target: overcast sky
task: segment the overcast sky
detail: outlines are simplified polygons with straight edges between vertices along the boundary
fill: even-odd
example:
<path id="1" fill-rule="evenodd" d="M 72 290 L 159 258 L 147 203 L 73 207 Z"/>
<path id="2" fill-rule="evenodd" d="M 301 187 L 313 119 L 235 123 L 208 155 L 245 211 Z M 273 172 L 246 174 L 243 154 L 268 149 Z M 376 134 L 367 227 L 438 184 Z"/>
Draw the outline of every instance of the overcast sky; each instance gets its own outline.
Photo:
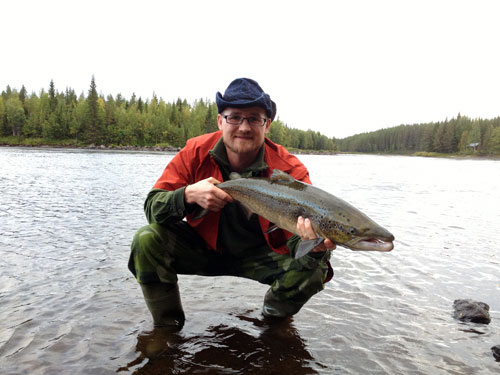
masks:
<path id="1" fill-rule="evenodd" d="M 203 0 L 149 1 L 53 1 L 2 1 L 0 29 L 2 37 L 0 64 L 0 91 L 8 85 L 19 90 L 24 83 L 29 92 L 47 89 L 51 78 L 60 92 L 68 87 L 87 94 L 91 76 L 95 75 L 98 91 L 104 95 L 120 93 L 129 99 L 133 92 L 144 99 L 152 97 L 153 92 L 167 101 L 184 98 L 191 102 L 199 98 L 214 100 L 216 91 L 223 91 L 234 78 L 247 77 L 256 79 L 277 104 L 279 118 L 291 127 L 318 131 L 330 137 L 342 137 L 392 126 L 444 120 L 460 114 L 472 117 L 490 118 L 500 116 L 500 1 L 418 0 L 280 1 L 276 0 L 228 1 Z"/>

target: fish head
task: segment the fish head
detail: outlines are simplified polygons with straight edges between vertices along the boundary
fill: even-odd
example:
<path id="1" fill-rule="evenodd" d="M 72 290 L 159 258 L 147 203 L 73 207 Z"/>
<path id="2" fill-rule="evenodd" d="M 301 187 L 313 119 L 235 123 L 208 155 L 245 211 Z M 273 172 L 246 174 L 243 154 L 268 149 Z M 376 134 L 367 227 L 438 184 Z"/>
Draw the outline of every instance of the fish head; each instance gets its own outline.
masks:
<path id="1" fill-rule="evenodd" d="M 353 207 L 347 204 L 344 206 L 347 210 L 336 210 L 334 215 L 325 215 L 321 221 L 318 231 L 322 236 L 328 238 L 337 244 L 352 250 L 367 251 L 376 251 L 387 252 L 392 250 L 394 246 L 394 235 L 371 219 L 363 213 Z"/>
<path id="2" fill-rule="evenodd" d="M 387 252 L 392 250 L 394 246 L 393 242 L 395 238 L 394 235 L 384 228 L 375 223 L 375 226 L 366 227 L 359 230 L 352 228 L 353 233 L 351 235 L 351 239 L 344 244 L 344 246 L 350 248 L 351 250 L 372 251 L 376 251 Z"/>

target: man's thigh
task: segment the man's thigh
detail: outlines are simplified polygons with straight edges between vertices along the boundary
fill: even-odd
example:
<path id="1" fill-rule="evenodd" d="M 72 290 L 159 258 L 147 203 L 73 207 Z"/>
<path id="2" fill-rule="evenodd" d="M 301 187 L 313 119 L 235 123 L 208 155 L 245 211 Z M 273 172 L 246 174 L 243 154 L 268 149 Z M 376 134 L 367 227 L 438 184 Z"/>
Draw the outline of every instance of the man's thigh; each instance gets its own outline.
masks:
<path id="1" fill-rule="evenodd" d="M 231 275 L 251 279 L 265 284 L 270 285 L 277 279 L 281 278 L 285 273 L 288 266 L 292 259 L 288 254 L 284 255 L 276 253 L 268 247 L 264 246 L 263 247 L 252 249 L 237 257 L 225 257 L 225 268 L 229 270 Z"/>
<path id="2" fill-rule="evenodd" d="M 327 262 L 330 256 L 330 252 L 327 252 L 322 259 L 316 259 L 307 255 L 299 259 L 294 259 L 288 254 L 278 254 L 267 248 L 260 248 L 248 253 L 246 257 L 234 263 L 233 267 L 227 267 L 234 270 L 234 275 L 249 278 L 271 286 L 272 290 L 275 295 L 281 299 L 292 299 L 297 300 L 301 303 L 304 303 L 314 294 L 323 289 L 328 270 Z"/>
<path id="3" fill-rule="evenodd" d="M 143 227 L 137 231 L 131 246 L 132 250 L 129 262 L 129 268 L 139 282 L 146 283 L 162 282 L 167 283 L 177 283 L 177 274 L 219 275 L 224 273 L 220 261 L 220 257 L 215 251 L 208 249 L 203 239 L 185 221 L 181 221 L 167 225 L 153 224 Z"/>

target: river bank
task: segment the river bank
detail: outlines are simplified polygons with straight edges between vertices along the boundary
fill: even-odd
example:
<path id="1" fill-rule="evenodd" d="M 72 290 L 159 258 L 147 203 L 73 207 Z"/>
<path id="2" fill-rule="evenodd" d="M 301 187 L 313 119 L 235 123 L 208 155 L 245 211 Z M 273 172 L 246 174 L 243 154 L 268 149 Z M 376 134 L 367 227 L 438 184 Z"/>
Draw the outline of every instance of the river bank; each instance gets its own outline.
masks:
<path id="1" fill-rule="evenodd" d="M 85 144 L 77 142 L 73 140 L 51 141 L 39 138 L 28 138 L 19 140 L 17 137 L 0 137 L 0 147 L 16 147 L 39 148 L 44 149 L 48 148 L 63 149 L 81 149 L 111 151 L 134 151 L 157 152 L 177 152 L 182 148 L 163 144 L 151 146 L 123 145 Z M 500 155 L 493 154 L 467 153 L 453 153 L 447 154 L 441 153 L 420 151 L 412 153 L 374 153 L 350 152 L 327 150 L 308 150 L 292 148 L 287 148 L 292 154 L 301 155 L 331 155 L 344 154 L 367 155 L 404 156 L 410 156 L 440 158 L 494 160 L 500 160 Z"/>
<path id="2" fill-rule="evenodd" d="M 466 160 L 500 160 L 500 155 L 494 154 L 467 153 L 451 153 L 449 154 L 433 152 L 427 152 L 421 151 L 410 153 L 383 153 L 381 152 L 375 153 L 353 152 L 339 151 L 338 154 L 353 155 L 361 155 L 384 156 L 405 156 L 414 157 L 437 158 L 455 159 Z"/>
<path id="3" fill-rule="evenodd" d="M 55 143 L 39 142 L 5 142 L 5 138 L 0 138 L 0 147 L 21 147 L 39 149 L 46 149 L 50 148 L 59 149 L 78 149 L 101 150 L 106 150 L 110 151 L 114 150 L 133 151 L 146 151 L 150 152 L 154 151 L 163 152 L 177 152 L 182 148 L 168 145 L 142 146 L 124 145 L 102 145 L 91 144 L 89 145 L 76 143 L 62 142 Z"/>
<path id="4" fill-rule="evenodd" d="M 162 144 L 151 146 L 124 145 L 84 144 L 72 140 L 50 141 L 39 138 L 33 138 L 19 139 L 16 137 L 0 137 L 0 147 L 24 147 L 38 149 L 36 148 L 44 149 L 48 148 L 65 149 L 84 149 L 95 150 L 112 151 L 116 150 L 121 151 L 135 151 L 158 152 L 177 152 L 182 148 L 169 145 Z M 321 155 L 330 155 L 337 154 L 337 151 L 325 150 L 305 150 L 292 148 L 288 148 L 291 153 L 296 154 Z"/>

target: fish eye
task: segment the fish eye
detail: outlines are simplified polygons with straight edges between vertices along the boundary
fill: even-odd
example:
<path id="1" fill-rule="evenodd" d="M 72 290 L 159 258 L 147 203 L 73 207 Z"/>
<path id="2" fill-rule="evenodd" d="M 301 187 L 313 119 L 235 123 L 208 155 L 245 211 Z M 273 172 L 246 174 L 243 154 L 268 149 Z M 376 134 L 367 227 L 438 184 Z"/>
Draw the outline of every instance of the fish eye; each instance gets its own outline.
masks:
<path id="1" fill-rule="evenodd" d="M 357 232 L 356 228 L 352 227 L 350 229 L 349 227 L 349 232 L 351 235 L 355 235 L 358 234 L 358 230 Z"/>

